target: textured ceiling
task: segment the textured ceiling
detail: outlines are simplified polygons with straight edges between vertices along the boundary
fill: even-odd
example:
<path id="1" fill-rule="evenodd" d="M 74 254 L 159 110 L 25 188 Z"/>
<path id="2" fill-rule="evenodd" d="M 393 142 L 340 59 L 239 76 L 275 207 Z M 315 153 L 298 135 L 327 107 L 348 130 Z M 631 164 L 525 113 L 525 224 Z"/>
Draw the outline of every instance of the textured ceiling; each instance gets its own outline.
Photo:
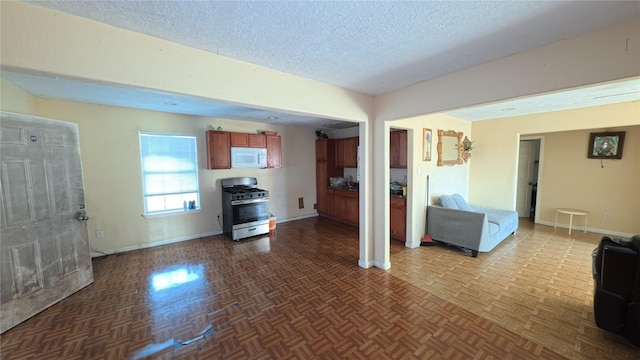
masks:
<path id="1" fill-rule="evenodd" d="M 254 64 L 372 95 L 383 94 L 415 83 L 434 78 L 627 20 L 640 14 L 640 1 L 427 1 L 397 2 L 377 1 L 201 1 L 28 1 L 35 4 L 160 38 Z M 57 97 L 66 94 L 68 100 L 95 102 L 113 105 L 149 108 L 148 102 L 156 104 L 155 110 L 219 117 L 218 112 L 232 119 L 243 119 L 242 113 L 248 111 L 259 117 L 272 115 L 287 124 L 286 115 L 312 126 L 325 125 L 328 120 L 298 116 L 212 103 L 204 99 L 172 99 L 173 94 L 163 94 L 142 90 L 139 104 L 132 104 L 128 93 L 139 90 L 118 88 L 109 95 L 110 88 L 103 84 L 80 84 L 70 78 L 62 85 L 20 74 L 4 72 L 2 76 L 31 92 L 46 97 L 54 95 L 46 88 L 60 86 L 65 88 Z M 469 111 L 455 113 L 459 117 L 474 120 L 480 119 Z M 483 116 L 491 116 L 489 108 L 485 107 Z M 540 105 L 536 111 L 546 111 Z M 99 96 L 107 100 L 95 100 Z M 582 103 L 575 106 L 589 106 Z"/>

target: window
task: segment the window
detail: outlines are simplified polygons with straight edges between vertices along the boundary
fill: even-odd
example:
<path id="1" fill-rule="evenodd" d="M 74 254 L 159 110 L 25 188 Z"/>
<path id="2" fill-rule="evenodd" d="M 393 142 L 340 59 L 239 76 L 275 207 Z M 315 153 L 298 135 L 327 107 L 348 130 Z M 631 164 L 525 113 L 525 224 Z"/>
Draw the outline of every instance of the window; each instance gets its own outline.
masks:
<path id="1" fill-rule="evenodd" d="M 142 173 L 142 182 L 145 214 L 147 215 L 199 209 L 198 167 L 196 149 L 196 138 L 192 136 L 154 134 L 149 133 L 140 133 L 140 142 Z"/>

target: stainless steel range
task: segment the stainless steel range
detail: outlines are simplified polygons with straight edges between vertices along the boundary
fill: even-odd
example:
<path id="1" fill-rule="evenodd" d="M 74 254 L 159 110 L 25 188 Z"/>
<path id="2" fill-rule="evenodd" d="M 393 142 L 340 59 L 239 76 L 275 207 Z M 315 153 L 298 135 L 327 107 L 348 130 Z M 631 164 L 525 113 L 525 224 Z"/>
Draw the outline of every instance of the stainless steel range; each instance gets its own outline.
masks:
<path id="1" fill-rule="evenodd" d="M 222 179 L 223 231 L 235 241 L 248 237 L 269 233 L 269 220 L 270 216 L 269 207 L 269 191 L 257 188 L 257 179 L 252 177 L 234 178 Z"/>

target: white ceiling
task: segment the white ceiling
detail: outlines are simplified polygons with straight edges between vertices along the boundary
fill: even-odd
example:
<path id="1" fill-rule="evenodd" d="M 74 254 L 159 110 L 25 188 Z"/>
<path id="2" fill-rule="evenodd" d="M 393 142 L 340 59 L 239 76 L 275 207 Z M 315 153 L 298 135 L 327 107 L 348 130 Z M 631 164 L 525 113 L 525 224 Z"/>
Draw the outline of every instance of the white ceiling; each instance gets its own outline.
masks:
<path id="1" fill-rule="evenodd" d="M 34 4 L 65 12 L 269 68 L 373 95 L 378 95 L 404 87 L 627 20 L 640 14 L 640 2 L 634 1 L 305 1 L 28 1 Z M 311 127 L 340 127 L 341 123 L 337 121 L 242 107 L 145 89 L 90 83 L 81 80 L 20 73 L 3 68 L 2 77 L 33 94 L 43 97 L 249 121 L 304 125 Z M 449 112 L 453 116 L 471 121 L 640 99 L 640 81 L 635 80 L 523 99 L 510 103 L 494 104 Z"/>

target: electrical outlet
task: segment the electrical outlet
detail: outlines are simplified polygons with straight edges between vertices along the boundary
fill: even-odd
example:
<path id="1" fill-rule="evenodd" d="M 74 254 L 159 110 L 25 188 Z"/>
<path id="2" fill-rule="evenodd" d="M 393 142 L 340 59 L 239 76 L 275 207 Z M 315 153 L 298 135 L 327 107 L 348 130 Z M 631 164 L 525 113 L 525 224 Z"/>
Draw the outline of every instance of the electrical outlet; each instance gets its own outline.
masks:
<path id="1" fill-rule="evenodd" d="M 314 203 L 313 208 L 313 209 L 317 209 L 317 203 Z"/>
<path id="2" fill-rule="evenodd" d="M 298 201 L 299 209 L 303 209 L 304 207 L 304 202 L 303 197 L 299 197 L 301 198 L 298 198 Z"/>
<path id="3" fill-rule="evenodd" d="M 96 238 L 103 238 L 104 236 L 104 230 L 102 229 L 98 229 L 97 231 L 96 229 L 95 235 L 96 233 Z"/>

